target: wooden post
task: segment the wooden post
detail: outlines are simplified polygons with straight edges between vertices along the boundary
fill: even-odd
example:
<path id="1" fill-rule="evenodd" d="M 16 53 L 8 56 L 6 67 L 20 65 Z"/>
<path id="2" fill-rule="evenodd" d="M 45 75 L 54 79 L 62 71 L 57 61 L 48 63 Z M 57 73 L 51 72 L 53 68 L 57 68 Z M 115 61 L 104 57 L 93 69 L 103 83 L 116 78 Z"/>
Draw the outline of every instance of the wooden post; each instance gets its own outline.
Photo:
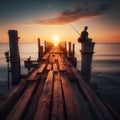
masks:
<path id="1" fill-rule="evenodd" d="M 72 55 L 73 59 L 72 57 L 73 61 L 73 64 L 76 69 L 77 65 L 77 58 L 75 56 L 75 44 L 73 44 L 73 48 Z"/>
<path id="2" fill-rule="evenodd" d="M 71 42 L 69 42 L 68 45 L 69 52 L 68 57 L 67 57 L 70 63 L 75 67 L 77 66 L 77 59 L 75 57 L 75 44 L 73 44 L 73 47 L 71 51 L 71 49 L 72 45 L 71 47 Z"/>
<path id="3" fill-rule="evenodd" d="M 40 45 L 40 38 L 38 38 L 38 60 L 39 62 L 41 57 L 39 56 L 41 56 Z"/>
<path id="4" fill-rule="evenodd" d="M 87 81 L 88 82 L 90 82 L 91 74 L 91 70 L 92 58 L 94 51 L 93 51 L 95 43 L 93 42 L 82 42 L 81 44 L 82 50 L 80 50 L 81 52 L 82 61 L 80 62 L 82 62 L 81 67 L 81 73 L 83 77 L 83 79 Z"/>
<path id="5" fill-rule="evenodd" d="M 40 51 L 41 55 L 40 53 L 40 59 L 42 59 L 43 53 L 43 46 L 40 46 Z"/>
<path id="6" fill-rule="evenodd" d="M 74 55 L 72 55 L 74 59 L 75 57 L 75 44 L 73 44 L 73 49 L 72 54 Z"/>
<path id="7" fill-rule="evenodd" d="M 71 42 L 68 43 L 69 51 L 69 56 L 71 56 Z"/>
<path id="8" fill-rule="evenodd" d="M 67 44 L 65 40 L 65 49 L 67 52 Z"/>
<path id="9" fill-rule="evenodd" d="M 65 51 L 64 55 L 67 56 L 67 42 L 65 40 L 65 50 L 64 53 Z"/>
<path id="10" fill-rule="evenodd" d="M 45 54 L 47 52 L 46 49 L 46 39 L 44 42 L 44 48 Z"/>
<path id="11" fill-rule="evenodd" d="M 43 46 L 41 46 L 40 39 L 39 37 L 38 40 L 38 60 L 39 62 L 42 58 L 43 54 Z"/>
<path id="12" fill-rule="evenodd" d="M 8 32 L 9 36 L 9 40 L 10 52 L 10 56 L 11 70 L 12 81 L 12 85 L 15 85 L 19 83 L 20 81 L 20 57 L 19 53 L 18 40 L 19 39 L 18 36 L 18 32 L 15 30 L 9 30 Z"/>

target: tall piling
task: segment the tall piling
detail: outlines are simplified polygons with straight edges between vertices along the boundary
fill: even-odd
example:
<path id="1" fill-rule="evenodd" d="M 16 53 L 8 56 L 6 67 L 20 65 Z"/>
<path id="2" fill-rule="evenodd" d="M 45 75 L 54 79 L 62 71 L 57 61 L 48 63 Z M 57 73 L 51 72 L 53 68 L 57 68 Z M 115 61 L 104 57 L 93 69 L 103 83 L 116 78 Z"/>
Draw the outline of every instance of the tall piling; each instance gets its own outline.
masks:
<path id="1" fill-rule="evenodd" d="M 77 60 L 75 56 L 75 44 L 73 44 L 73 47 L 70 41 L 68 44 L 68 57 L 67 57 L 70 63 L 72 63 L 72 64 L 75 68 L 77 65 Z"/>
<path id="2" fill-rule="evenodd" d="M 40 38 L 38 38 L 38 60 L 39 62 L 41 58 L 41 54 L 40 45 L 41 45 L 40 42 Z"/>
<path id="3" fill-rule="evenodd" d="M 80 49 L 81 53 L 81 63 L 82 61 L 81 66 L 81 73 L 85 81 L 87 81 L 89 84 L 91 77 L 91 70 L 92 58 L 94 51 L 94 47 L 95 43 L 93 42 L 82 42 L 81 45 L 81 51 Z"/>
<path id="4" fill-rule="evenodd" d="M 65 40 L 65 51 L 64 55 L 67 56 L 67 42 Z"/>
<path id="5" fill-rule="evenodd" d="M 46 54 L 47 50 L 46 52 L 47 47 L 46 43 L 47 44 L 45 39 L 44 44 L 44 51 Z"/>
<path id="6" fill-rule="evenodd" d="M 20 57 L 19 53 L 18 40 L 19 40 L 18 33 L 16 30 L 10 30 L 8 31 L 9 37 L 9 42 L 10 52 L 10 56 L 11 70 L 12 84 L 13 86 L 19 83 L 20 81 L 20 71 L 21 73 L 20 66 Z"/>
<path id="7" fill-rule="evenodd" d="M 71 55 L 71 42 L 69 42 L 68 45 L 69 49 L 68 47 L 69 51 L 69 58 Z"/>
<path id="8" fill-rule="evenodd" d="M 72 55 L 74 59 L 75 57 L 75 44 L 73 44 L 73 48 Z"/>
<path id="9" fill-rule="evenodd" d="M 41 46 L 41 42 L 39 37 L 38 40 L 38 60 L 39 62 L 42 58 L 43 54 L 43 46 Z"/>

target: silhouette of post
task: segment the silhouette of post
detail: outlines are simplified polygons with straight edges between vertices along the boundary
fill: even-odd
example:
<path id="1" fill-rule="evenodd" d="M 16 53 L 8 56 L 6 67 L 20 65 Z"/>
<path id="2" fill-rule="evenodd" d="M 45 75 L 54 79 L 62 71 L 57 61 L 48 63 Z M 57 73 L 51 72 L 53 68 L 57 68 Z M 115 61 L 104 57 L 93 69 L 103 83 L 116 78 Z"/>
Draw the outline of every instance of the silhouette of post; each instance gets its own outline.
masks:
<path id="1" fill-rule="evenodd" d="M 83 48 L 79 51 L 81 51 L 81 57 L 82 57 L 81 61 L 82 59 L 81 63 L 82 61 L 81 66 L 81 73 L 85 81 L 86 80 L 88 82 L 90 82 L 91 74 L 91 70 L 92 58 L 94 51 L 93 52 L 95 43 L 90 41 L 91 42 L 81 42 L 81 47 Z"/>
<path id="2" fill-rule="evenodd" d="M 65 51 L 67 51 L 67 42 L 65 40 Z"/>
<path id="3" fill-rule="evenodd" d="M 41 46 L 41 42 L 39 37 L 38 40 L 38 60 L 39 62 L 42 58 L 43 54 L 43 46 Z"/>
<path id="4" fill-rule="evenodd" d="M 65 40 L 65 50 L 64 53 L 65 51 L 64 55 L 67 56 L 67 42 Z"/>
<path id="5" fill-rule="evenodd" d="M 44 52 L 43 51 L 43 46 L 40 46 L 40 60 L 41 60 Z"/>
<path id="6" fill-rule="evenodd" d="M 71 42 L 68 43 L 69 51 L 69 56 L 71 56 Z"/>
<path id="7" fill-rule="evenodd" d="M 44 44 L 44 52 L 46 53 L 47 52 L 46 49 L 46 44 L 47 44 L 45 39 Z"/>
<path id="8" fill-rule="evenodd" d="M 72 55 L 74 59 L 75 57 L 75 44 L 73 44 L 73 49 L 72 54 L 74 55 Z"/>
<path id="9" fill-rule="evenodd" d="M 38 61 L 40 61 L 41 57 L 40 44 L 40 38 L 38 38 Z"/>
<path id="10" fill-rule="evenodd" d="M 10 52 L 10 56 L 11 70 L 12 84 L 13 85 L 15 85 L 19 83 L 20 81 L 20 71 L 21 73 L 20 68 L 20 57 L 19 53 L 18 40 L 19 40 L 18 36 L 18 32 L 15 30 L 9 30 L 8 32 L 9 36 L 9 40 Z"/>

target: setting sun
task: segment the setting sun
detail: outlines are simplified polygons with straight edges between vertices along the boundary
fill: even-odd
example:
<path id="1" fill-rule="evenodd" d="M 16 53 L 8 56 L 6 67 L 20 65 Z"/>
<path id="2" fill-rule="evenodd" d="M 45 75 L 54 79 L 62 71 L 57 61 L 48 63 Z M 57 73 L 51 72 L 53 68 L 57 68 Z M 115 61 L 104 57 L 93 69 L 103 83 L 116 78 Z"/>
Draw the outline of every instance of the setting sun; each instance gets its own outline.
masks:
<path id="1" fill-rule="evenodd" d="M 54 41 L 58 41 L 59 40 L 58 36 L 54 36 L 53 40 L 54 38 Z"/>
<path id="2" fill-rule="evenodd" d="M 53 40 L 54 44 L 54 46 L 58 46 L 59 42 L 59 37 L 58 36 L 54 36 L 53 38 L 54 42 Z"/>

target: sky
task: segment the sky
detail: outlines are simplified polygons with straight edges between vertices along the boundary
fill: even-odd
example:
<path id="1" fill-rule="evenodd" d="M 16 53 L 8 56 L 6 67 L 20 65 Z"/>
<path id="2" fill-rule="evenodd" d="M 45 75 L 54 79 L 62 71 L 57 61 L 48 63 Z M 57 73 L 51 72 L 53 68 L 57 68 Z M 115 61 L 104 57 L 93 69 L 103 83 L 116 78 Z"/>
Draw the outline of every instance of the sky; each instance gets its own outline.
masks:
<path id="1" fill-rule="evenodd" d="M 49 41 L 53 41 L 54 36 L 58 36 L 59 40 L 62 41 L 66 41 L 77 42 L 77 40 L 79 36 L 76 32 L 72 27 L 73 26 L 79 33 L 79 35 L 84 28 L 84 26 L 88 26 L 89 37 L 95 42 L 120 42 L 120 0 L 8 0 L 1 0 L 0 3 L 0 42 L 7 42 L 9 41 L 8 36 L 8 30 L 17 30 L 20 38 L 19 42 L 37 42 L 37 38 L 39 38 L 43 41 L 45 40 Z"/>

